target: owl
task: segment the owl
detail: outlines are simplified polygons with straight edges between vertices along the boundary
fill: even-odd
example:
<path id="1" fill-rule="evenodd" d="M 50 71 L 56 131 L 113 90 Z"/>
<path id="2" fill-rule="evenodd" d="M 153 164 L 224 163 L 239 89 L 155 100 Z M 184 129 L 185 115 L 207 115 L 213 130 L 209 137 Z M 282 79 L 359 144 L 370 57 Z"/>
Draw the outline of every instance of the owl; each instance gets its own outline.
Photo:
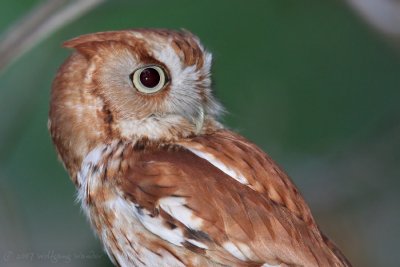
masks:
<path id="1" fill-rule="evenodd" d="M 137 29 L 122 31 L 102 32 L 80 36 L 64 43 L 65 47 L 75 49 L 73 53 L 59 69 L 52 86 L 48 126 L 57 152 L 76 187 L 79 201 L 112 262 L 117 266 L 304 266 L 351 266 L 339 250 L 320 230 L 302 196 L 287 175 L 259 148 L 248 140 L 224 127 L 218 120 L 223 109 L 212 93 L 210 72 L 212 57 L 204 48 L 197 37 L 185 30 L 179 31 L 160 29 Z"/>

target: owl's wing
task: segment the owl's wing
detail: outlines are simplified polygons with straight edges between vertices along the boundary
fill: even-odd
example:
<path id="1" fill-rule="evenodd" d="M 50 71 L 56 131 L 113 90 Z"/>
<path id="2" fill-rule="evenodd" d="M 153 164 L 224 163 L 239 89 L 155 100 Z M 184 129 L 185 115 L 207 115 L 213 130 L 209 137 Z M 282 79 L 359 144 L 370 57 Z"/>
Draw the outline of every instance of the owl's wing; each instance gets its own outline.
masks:
<path id="1" fill-rule="evenodd" d="M 139 219 L 149 231 L 176 245 L 185 247 L 214 261 L 228 265 L 253 266 L 348 266 L 345 260 L 335 254 L 333 245 L 324 239 L 314 221 L 306 204 L 286 175 L 258 148 L 241 137 L 227 131 L 221 131 L 209 136 L 197 137 L 179 144 L 160 147 L 156 149 L 133 150 L 123 179 L 119 182 L 124 195 L 135 203 Z"/>

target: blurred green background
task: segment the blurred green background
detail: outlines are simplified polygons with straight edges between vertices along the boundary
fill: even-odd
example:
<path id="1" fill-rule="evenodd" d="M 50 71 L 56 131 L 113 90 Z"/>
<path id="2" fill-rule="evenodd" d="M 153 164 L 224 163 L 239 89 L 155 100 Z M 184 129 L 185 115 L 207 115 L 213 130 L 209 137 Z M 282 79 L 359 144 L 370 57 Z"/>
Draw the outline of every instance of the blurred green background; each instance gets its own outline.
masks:
<path id="1" fill-rule="evenodd" d="M 400 148 L 400 47 L 369 27 L 357 14 L 341 1 L 224 0 L 182 1 L 175 0 L 127 1 L 113 1 L 106 2 L 52 34 L 35 46 L 0 73 L 0 266 L 111 266 L 75 200 L 75 189 L 58 161 L 46 128 L 50 86 L 58 67 L 70 52 L 59 47 L 63 41 L 81 34 L 99 31 L 144 27 L 185 28 L 197 34 L 214 56 L 214 92 L 229 112 L 223 119 L 226 124 L 262 147 L 287 171 L 303 193 L 323 231 L 334 240 L 355 266 L 399 266 L 400 209 L 399 180 Z M 0 11 L 0 32 L 4 32 L 10 25 L 40 2 L 36 0 L 2 0 Z"/>

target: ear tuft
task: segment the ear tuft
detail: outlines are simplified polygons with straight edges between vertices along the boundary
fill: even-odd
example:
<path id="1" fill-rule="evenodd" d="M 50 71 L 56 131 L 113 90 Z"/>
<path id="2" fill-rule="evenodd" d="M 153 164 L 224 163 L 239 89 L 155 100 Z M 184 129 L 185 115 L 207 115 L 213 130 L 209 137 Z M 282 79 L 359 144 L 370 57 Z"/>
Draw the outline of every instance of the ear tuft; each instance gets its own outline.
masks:
<path id="1" fill-rule="evenodd" d="M 87 43 L 100 42 L 106 41 L 109 40 L 118 40 L 120 36 L 121 32 L 115 32 L 111 31 L 109 32 L 100 32 L 91 34 L 87 34 L 76 37 L 67 41 L 63 43 L 63 47 L 70 48 L 77 48 L 77 47 Z"/>
<path id="2" fill-rule="evenodd" d="M 87 57 L 93 56 L 101 45 L 106 42 L 121 41 L 129 37 L 132 34 L 128 31 L 109 31 L 107 32 L 101 32 L 90 34 L 82 35 L 64 42 L 62 46 L 66 48 L 70 48 L 75 49 L 80 53 Z"/>

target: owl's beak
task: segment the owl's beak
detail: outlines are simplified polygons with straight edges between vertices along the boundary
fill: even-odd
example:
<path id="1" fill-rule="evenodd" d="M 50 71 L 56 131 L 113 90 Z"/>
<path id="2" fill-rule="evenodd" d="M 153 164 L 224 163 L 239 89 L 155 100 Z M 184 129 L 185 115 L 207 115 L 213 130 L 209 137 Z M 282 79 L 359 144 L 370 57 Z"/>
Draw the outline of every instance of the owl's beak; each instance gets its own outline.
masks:
<path id="1" fill-rule="evenodd" d="M 193 121 L 196 127 L 196 134 L 198 134 L 201 130 L 203 126 L 204 120 L 204 108 L 201 106 L 200 105 L 198 112 L 194 118 L 192 118 Z"/>

